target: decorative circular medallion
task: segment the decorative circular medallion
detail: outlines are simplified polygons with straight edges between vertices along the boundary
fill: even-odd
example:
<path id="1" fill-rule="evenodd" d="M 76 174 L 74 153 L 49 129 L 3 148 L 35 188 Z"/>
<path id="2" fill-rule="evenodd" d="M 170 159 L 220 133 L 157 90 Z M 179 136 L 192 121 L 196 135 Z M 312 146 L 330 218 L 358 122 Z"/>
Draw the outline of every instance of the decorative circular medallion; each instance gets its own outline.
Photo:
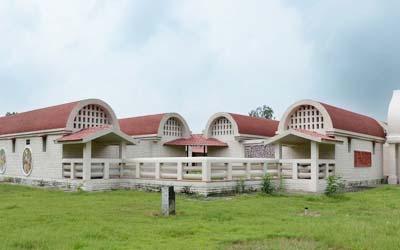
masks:
<path id="1" fill-rule="evenodd" d="M 23 159 L 22 157 L 23 163 L 23 170 L 24 174 L 28 176 L 31 173 L 32 169 L 32 156 L 31 149 L 26 147 L 23 153 Z"/>
<path id="2" fill-rule="evenodd" d="M 5 151 L 4 149 L 0 149 L 0 173 L 4 173 L 6 169 L 6 156 Z"/>

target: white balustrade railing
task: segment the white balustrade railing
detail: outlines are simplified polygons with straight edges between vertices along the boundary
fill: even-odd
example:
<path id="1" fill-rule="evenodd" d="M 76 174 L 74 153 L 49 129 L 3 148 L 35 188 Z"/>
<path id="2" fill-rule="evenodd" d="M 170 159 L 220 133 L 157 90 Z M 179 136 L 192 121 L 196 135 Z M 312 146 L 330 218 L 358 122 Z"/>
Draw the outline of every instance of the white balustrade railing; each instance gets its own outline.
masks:
<path id="1" fill-rule="evenodd" d="M 90 175 L 90 179 L 117 179 L 123 177 L 124 165 L 122 159 L 95 158 L 90 159 L 91 164 Z M 62 163 L 63 165 L 62 170 L 62 174 L 64 178 L 77 179 L 83 179 L 83 162 L 84 162 L 82 158 L 69 158 L 67 159 L 63 159 Z"/>
<path id="2" fill-rule="evenodd" d="M 119 178 L 131 179 L 177 180 L 198 181 L 209 182 L 213 181 L 248 180 L 260 180 L 266 174 L 278 179 L 311 179 L 311 171 L 312 161 L 309 159 L 284 159 L 280 160 L 259 158 L 235 158 L 213 157 L 167 157 L 165 158 L 137 158 L 127 159 L 123 161 L 120 159 L 101 159 L 97 158 L 91 159 L 90 179 L 121 179 Z M 83 159 L 63 159 L 63 178 L 79 179 L 83 178 Z M 334 174 L 335 168 L 335 160 L 318 160 L 319 178 L 322 179 Z"/>

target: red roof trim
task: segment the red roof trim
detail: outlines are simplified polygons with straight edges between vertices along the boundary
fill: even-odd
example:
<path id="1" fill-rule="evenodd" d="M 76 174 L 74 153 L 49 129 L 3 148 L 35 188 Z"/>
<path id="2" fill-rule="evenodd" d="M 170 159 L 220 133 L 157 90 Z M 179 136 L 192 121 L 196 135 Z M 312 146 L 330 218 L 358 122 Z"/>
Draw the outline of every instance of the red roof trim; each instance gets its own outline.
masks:
<path id="1" fill-rule="evenodd" d="M 271 137 L 275 136 L 278 129 L 279 123 L 279 121 L 268 119 L 253 117 L 244 115 L 229 113 L 235 121 L 238 127 L 238 129 L 240 134 L 255 135 L 266 137 Z"/>
<path id="2" fill-rule="evenodd" d="M 385 132 L 379 122 L 372 118 L 367 116 L 356 113 L 343 109 L 329 105 L 324 103 L 319 103 L 324 107 L 328 113 L 332 121 L 333 128 L 351 132 L 373 136 L 383 138 L 385 138 Z"/>
<path id="3" fill-rule="evenodd" d="M 103 126 L 99 127 L 96 127 L 86 128 L 71 134 L 66 135 L 56 141 L 60 142 L 67 142 L 78 141 L 82 141 L 87 138 L 101 131 L 103 131 L 111 128 L 111 126 Z"/>
<path id="4" fill-rule="evenodd" d="M 295 131 L 302 133 L 302 134 L 316 138 L 318 138 L 322 140 L 329 141 L 337 142 L 341 142 L 341 141 L 329 136 L 318 133 L 314 131 L 310 131 L 301 129 L 295 129 Z"/>
<path id="5" fill-rule="evenodd" d="M 173 140 L 165 143 L 164 145 L 175 146 L 202 146 L 221 147 L 225 147 L 229 146 L 225 143 L 218 140 L 214 138 L 206 138 L 202 135 L 195 134 L 188 138 L 182 138 Z"/>
<path id="6" fill-rule="evenodd" d="M 0 117 L 0 135 L 5 135 L 22 133 L 40 131 L 55 129 L 65 129 L 67 125 L 68 119 L 70 114 L 78 102 L 72 102 L 68 103 L 49 107 L 21 113 L 15 115 Z"/>

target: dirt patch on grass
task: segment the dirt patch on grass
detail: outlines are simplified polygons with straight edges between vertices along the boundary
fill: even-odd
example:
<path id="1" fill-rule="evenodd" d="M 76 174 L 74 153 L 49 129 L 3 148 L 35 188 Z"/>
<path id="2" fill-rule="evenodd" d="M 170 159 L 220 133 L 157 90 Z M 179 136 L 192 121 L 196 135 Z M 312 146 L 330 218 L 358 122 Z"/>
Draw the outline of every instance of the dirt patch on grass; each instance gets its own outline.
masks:
<path id="1" fill-rule="evenodd" d="M 323 244 L 314 240 L 297 238 L 274 238 L 270 239 L 251 241 L 242 241 L 233 243 L 232 245 L 225 248 L 225 249 L 230 250 L 242 250 L 246 249 L 257 250 L 279 250 L 283 249 L 288 250 L 303 250 L 326 249 L 337 249 L 335 248 L 330 248 Z"/>

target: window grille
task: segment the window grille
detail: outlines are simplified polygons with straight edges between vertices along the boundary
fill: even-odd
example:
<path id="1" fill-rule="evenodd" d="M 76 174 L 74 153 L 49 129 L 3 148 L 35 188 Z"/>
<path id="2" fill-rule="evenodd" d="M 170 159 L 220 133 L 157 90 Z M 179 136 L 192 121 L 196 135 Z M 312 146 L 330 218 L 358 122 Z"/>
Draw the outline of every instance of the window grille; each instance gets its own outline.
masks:
<path id="1" fill-rule="evenodd" d="M 165 136 L 169 136 L 182 137 L 183 135 L 183 129 L 181 123 L 178 119 L 174 118 L 170 118 L 165 122 L 164 126 L 163 135 Z"/>
<path id="2" fill-rule="evenodd" d="M 325 126 L 324 123 L 324 118 L 322 114 L 313 106 L 309 105 L 302 105 L 293 113 L 292 114 L 289 120 L 287 127 L 287 129 L 294 129 L 313 130 L 311 131 L 319 130 L 323 130 Z"/>
<path id="3" fill-rule="evenodd" d="M 233 128 L 232 124 L 227 118 L 223 117 L 219 118 L 220 119 L 215 120 L 211 126 L 211 134 L 212 136 L 225 135 L 233 135 Z"/>
<path id="4" fill-rule="evenodd" d="M 93 127 L 97 127 L 111 124 L 111 120 L 106 113 L 103 108 L 96 105 L 87 105 L 80 110 L 77 115 L 74 119 L 74 121 L 73 125 L 74 129 L 81 129 Z"/>

